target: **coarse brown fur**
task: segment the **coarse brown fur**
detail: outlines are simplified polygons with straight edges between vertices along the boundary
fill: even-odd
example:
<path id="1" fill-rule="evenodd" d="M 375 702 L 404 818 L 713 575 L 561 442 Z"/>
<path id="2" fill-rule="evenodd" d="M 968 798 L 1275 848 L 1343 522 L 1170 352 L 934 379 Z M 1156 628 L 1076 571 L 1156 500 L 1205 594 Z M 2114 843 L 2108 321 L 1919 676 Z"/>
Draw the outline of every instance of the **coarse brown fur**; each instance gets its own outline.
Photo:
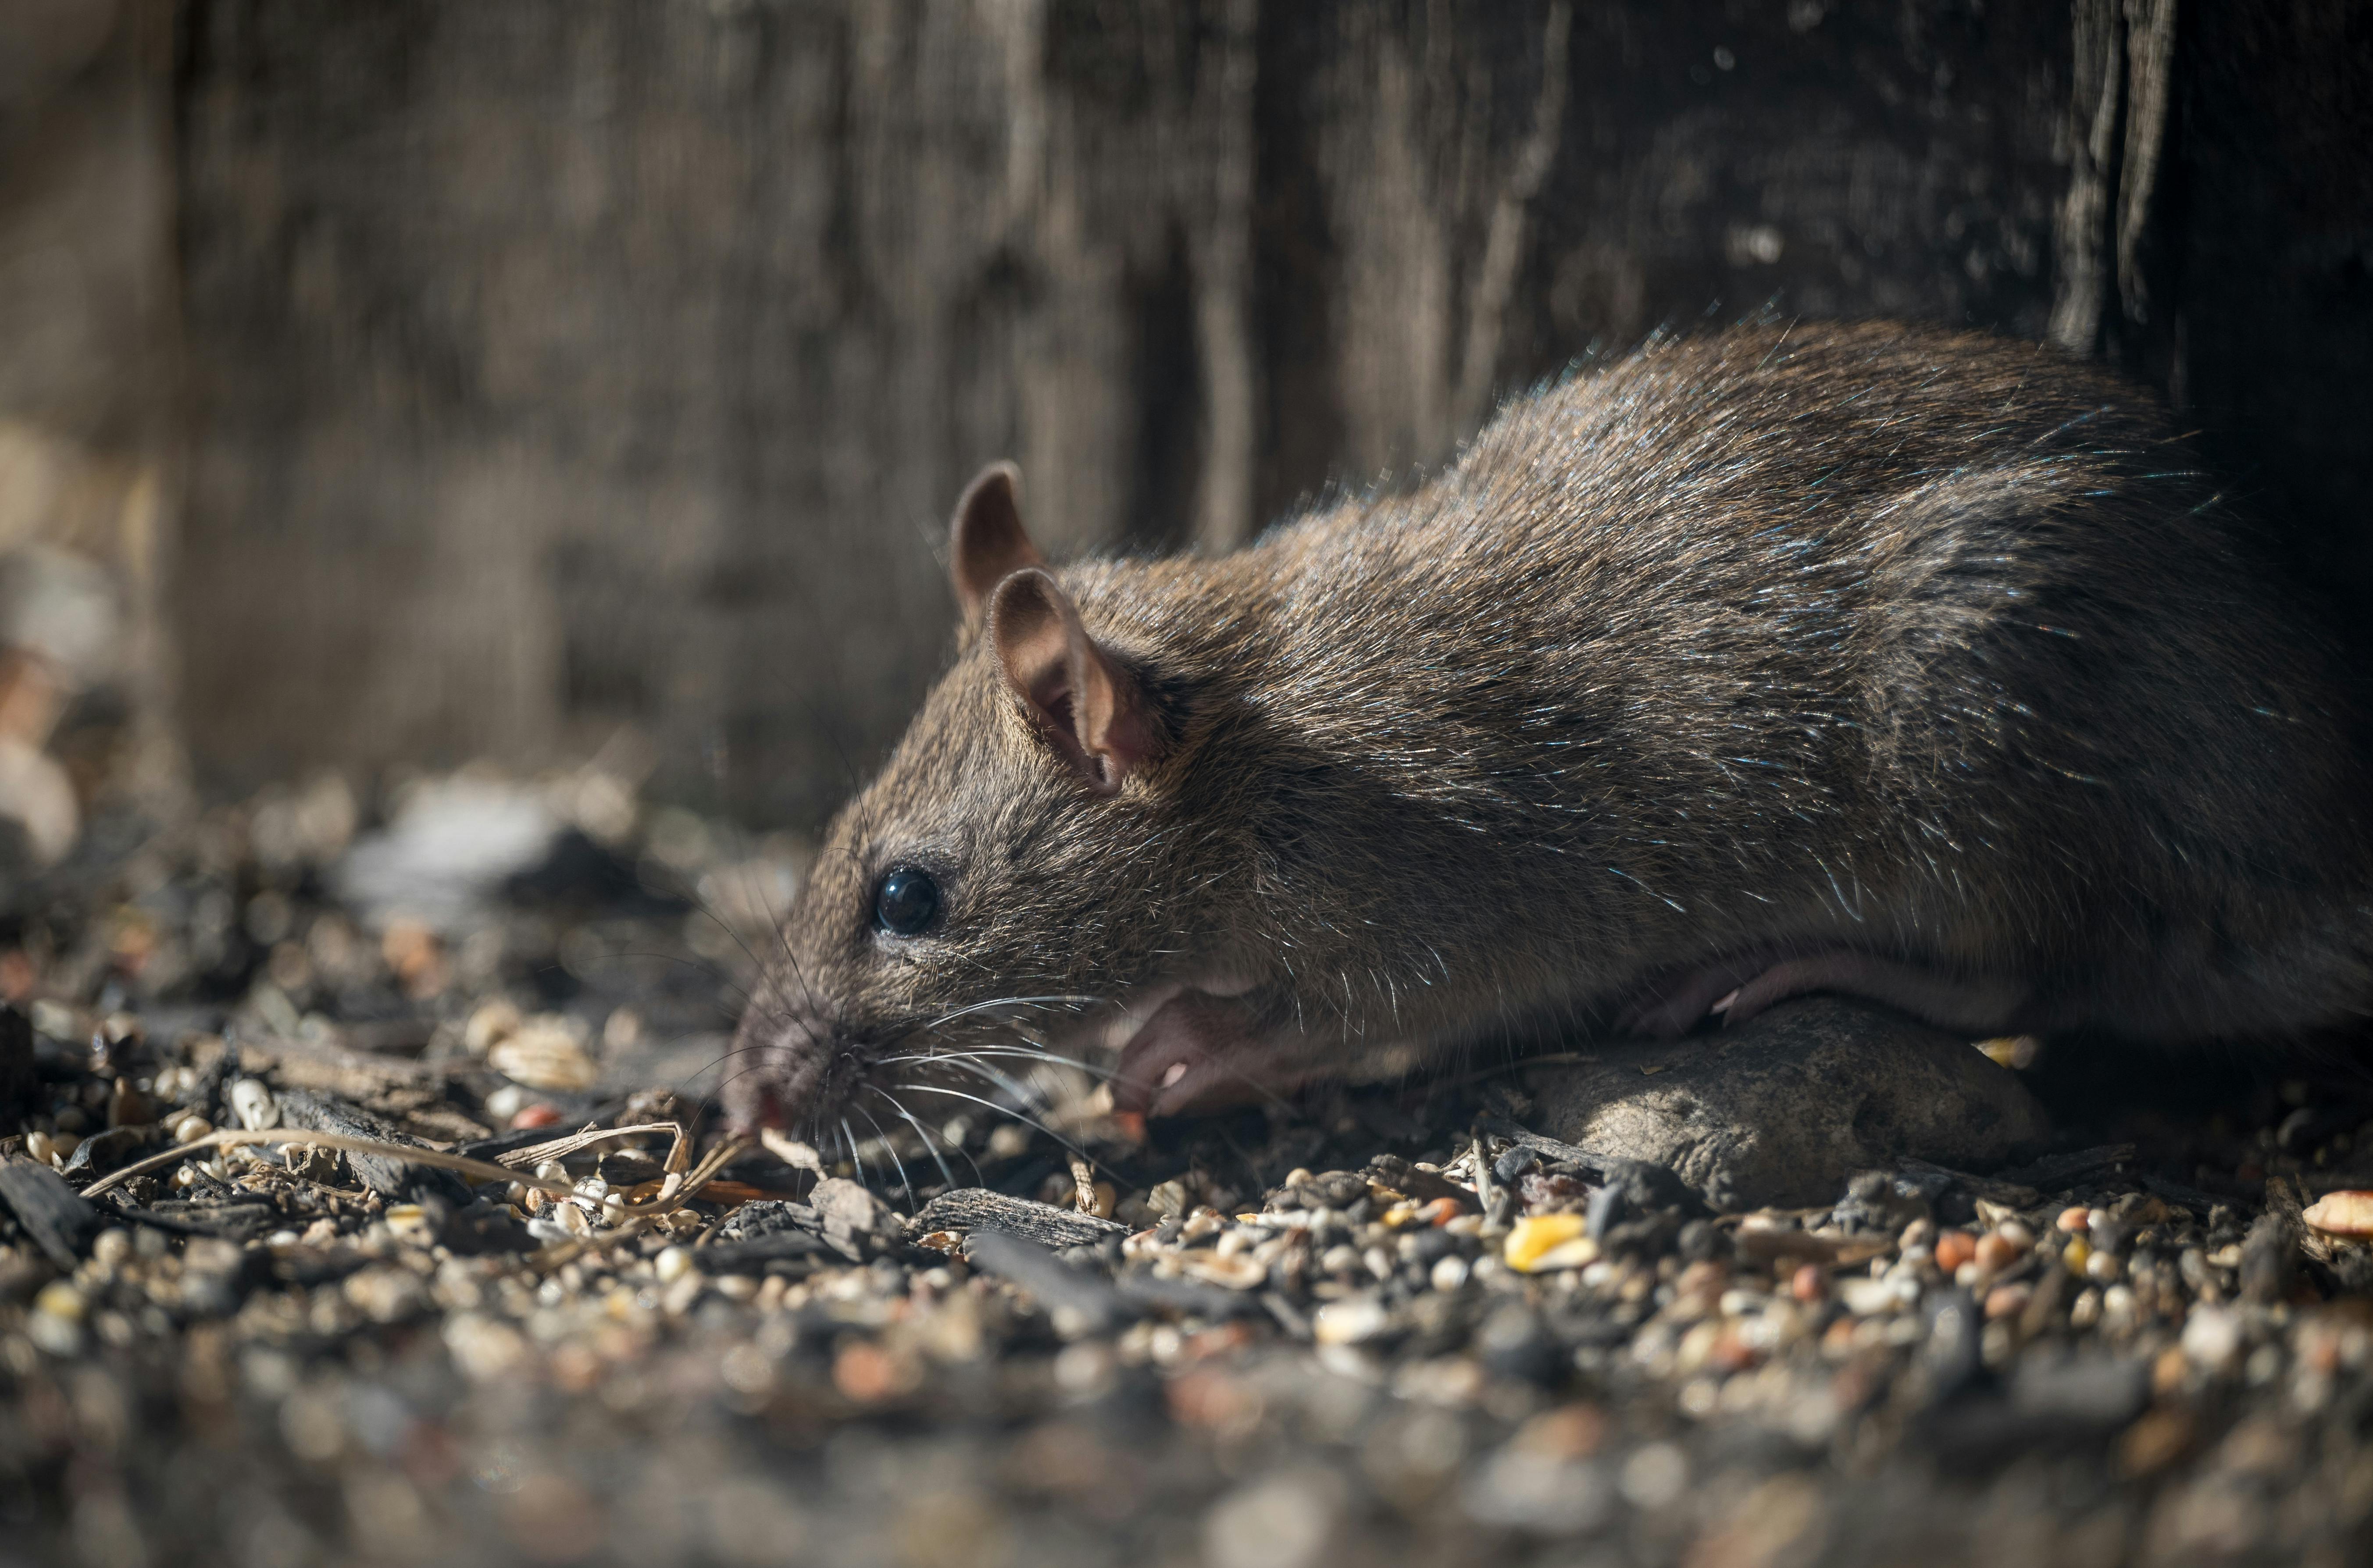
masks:
<path id="1" fill-rule="evenodd" d="M 1793 326 L 1672 341 L 1511 404 L 1451 469 L 1409 495 L 1333 505 L 1227 556 L 1078 562 L 1054 575 L 1154 740 L 1106 796 L 1049 742 L 1070 716 L 1033 706 L 995 637 L 973 630 L 882 774 L 841 814 L 789 922 L 784 960 L 745 1018 L 729 1103 L 740 1119 L 835 1123 L 860 1090 L 909 1076 L 899 1059 L 971 1047 L 1139 995 L 1172 1000 L 1198 1047 L 1237 1048 L 1226 1070 L 1284 1083 L 1532 1024 L 1597 1024 L 1669 1035 L 1698 1023 L 1723 990 L 1781 965 L 1869 965 L 1867 991 L 1974 1034 L 2100 1030 L 2154 1042 L 2288 1037 L 2363 1019 L 2373 998 L 2373 848 L 2346 686 L 2208 479 L 2144 398 L 2094 369 L 2028 344 L 1896 326 Z M 945 898 L 933 930 L 895 938 L 872 921 L 875 882 L 895 863 L 927 868 Z M 1135 1104 L 1177 1109 L 1140 1082 Z"/>

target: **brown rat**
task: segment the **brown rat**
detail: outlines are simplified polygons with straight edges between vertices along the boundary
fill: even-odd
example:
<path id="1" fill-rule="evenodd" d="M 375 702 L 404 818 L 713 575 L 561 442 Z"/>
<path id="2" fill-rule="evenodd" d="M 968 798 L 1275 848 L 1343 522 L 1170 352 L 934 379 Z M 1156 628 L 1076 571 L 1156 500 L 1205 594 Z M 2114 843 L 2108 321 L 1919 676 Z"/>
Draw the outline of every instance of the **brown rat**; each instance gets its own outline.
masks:
<path id="1" fill-rule="evenodd" d="M 2096 1029 L 2151 1042 L 2288 1037 L 2363 1020 L 2373 999 L 2373 841 L 2344 683 L 2209 481 L 2144 399 L 2097 371 L 2035 345 L 1900 326 L 1795 326 L 1674 340 L 1510 404 L 1449 470 L 1410 495 L 1350 500 L 1285 524 L 1233 555 L 1045 565 L 1023 531 L 1011 467 L 985 472 L 960 503 L 951 544 L 964 625 L 956 658 L 877 779 L 841 813 L 788 921 L 783 958 L 745 1015 L 725 1100 L 735 1120 L 822 1129 L 891 1112 L 925 1058 L 994 1052 L 1017 1040 L 1122 1043 L 1115 1103 L 1160 1115 L 1321 1076 L 1373 1075 L 1483 1037 L 1577 1024 L 1666 1037 L 1811 989 L 1857 993 L 1974 1036 Z"/>

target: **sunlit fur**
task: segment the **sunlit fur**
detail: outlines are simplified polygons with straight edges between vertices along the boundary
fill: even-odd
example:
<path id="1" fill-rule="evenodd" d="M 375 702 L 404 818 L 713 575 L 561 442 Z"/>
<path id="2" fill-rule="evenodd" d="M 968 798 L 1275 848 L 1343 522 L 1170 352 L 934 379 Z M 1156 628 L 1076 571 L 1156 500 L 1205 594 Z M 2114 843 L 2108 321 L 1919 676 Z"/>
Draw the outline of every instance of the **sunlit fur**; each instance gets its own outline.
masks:
<path id="1" fill-rule="evenodd" d="M 787 926 L 785 958 L 745 1018 L 737 1115 L 810 1120 L 841 1104 L 891 1050 L 958 1049 L 1046 1006 L 936 1019 L 993 998 L 1105 998 L 1150 981 L 1231 969 L 1258 977 L 1249 1000 L 1349 1073 L 1387 1042 L 1455 1042 L 1527 1021 L 1604 1021 L 1657 977 L 1723 954 L 1825 944 L 1903 959 L 1941 976 L 2010 977 L 2026 993 L 2003 1030 L 2095 1028 L 2155 1041 L 2284 1036 L 2361 1019 L 2373 994 L 2366 783 L 2329 660 L 2192 456 L 2144 399 L 2097 372 L 2033 345 L 1895 327 L 1794 325 L 1672 342 L 1511 404 L 1451 469 L 1410 495 L 1351 500 L 1280 526 L 1233 556 L 1072 564 L 1058 573 L 1093 635 L 1143 681 L 1169 745 L 1112 801 L 1091 798 L 1035 731 L 979 638 L 964 647 L 878 778 L 840 816 Z M 867 913 L 875 877 L 908 860 L 941 879 L 944 923 L 912 942 L 876 934 Z"/>

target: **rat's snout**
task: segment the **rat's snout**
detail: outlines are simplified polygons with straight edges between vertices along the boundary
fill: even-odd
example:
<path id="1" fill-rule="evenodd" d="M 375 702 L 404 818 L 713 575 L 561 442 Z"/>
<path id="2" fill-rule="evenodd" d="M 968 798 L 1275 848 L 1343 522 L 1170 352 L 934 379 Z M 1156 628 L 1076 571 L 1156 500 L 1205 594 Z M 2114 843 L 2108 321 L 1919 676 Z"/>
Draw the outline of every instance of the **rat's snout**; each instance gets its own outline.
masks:
<path id="1" fill-rule="evenodd" d="M 743 1015 L 718 1095 L 731 1129 L 747 1134 L 764 1128 L 798 1129 L 813 1120 L 825 1100 L 835 1061 L 841 1055 L 832 1023 L 810 1010 L 753 1005 Z"/>

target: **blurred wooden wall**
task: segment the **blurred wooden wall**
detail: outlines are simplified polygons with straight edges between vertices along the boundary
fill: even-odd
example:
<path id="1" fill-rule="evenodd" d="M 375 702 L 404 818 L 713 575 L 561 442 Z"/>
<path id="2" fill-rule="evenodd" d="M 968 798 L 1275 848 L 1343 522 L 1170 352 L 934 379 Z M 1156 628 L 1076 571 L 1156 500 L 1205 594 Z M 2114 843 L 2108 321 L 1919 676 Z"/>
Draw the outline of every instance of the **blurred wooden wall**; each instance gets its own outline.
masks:
<path id="1" fill-rule="evenodd" d="M 1226 545 L 1327 484 L 1390 481 L 1449 456 L 1502 393 L 1653 330 L 1757 312 L 1919 317 L 2059 340 L 2125 362 L 2172 397 L 2328 579 L 2373 584 L 2367 364 L 2373 363 L 2373 7 L 2341 0 L 2228 6 L 2158 0 L 1785 0 L 1673 6 L 1659 0 L 186 0 L 170 77 L 186 452 L 174 616 L 184 661 L 182 727 L 206 780 L 242 784 L 310 766 L 566 756 L 629 724 L 659 743 L 661 789 L 769 821 L 813 822 L 893 736 L 949 646 L 952 613 L 935 555 L 956 489 L 988 458 L 1018 456 L 1034 527 L 1058 550 Z"/>

